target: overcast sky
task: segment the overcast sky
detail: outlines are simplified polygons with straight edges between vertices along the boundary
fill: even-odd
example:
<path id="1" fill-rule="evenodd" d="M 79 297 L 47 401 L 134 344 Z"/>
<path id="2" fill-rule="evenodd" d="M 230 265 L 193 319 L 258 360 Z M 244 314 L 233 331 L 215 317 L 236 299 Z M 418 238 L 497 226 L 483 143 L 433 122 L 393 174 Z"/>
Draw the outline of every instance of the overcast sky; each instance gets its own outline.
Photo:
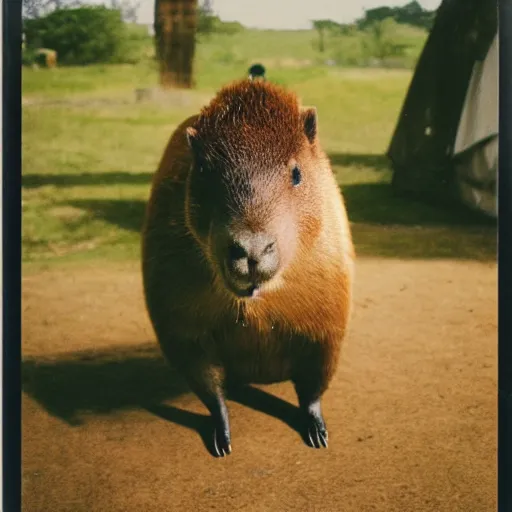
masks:
<path id="1" fill-rule="evenodd" d="M 288 0 L 212 0 L 213 10 L 225 21 L 238 21 L 247 27 L 267 29 L 304 29 L 311 28 L 310 19 L 330 19 L 343 23 L 348 23 L 362 16 L 364 8 L 368 9 L 385 5 L 390 6 L 405 5 L 410 0 Z M 139 23 L 153 23 L 154 0 L 142 0 L 139 12 Z M 440 4 L 442 0 L 418 0 L 423 8 L 430 10 L 436 9 Z"/>

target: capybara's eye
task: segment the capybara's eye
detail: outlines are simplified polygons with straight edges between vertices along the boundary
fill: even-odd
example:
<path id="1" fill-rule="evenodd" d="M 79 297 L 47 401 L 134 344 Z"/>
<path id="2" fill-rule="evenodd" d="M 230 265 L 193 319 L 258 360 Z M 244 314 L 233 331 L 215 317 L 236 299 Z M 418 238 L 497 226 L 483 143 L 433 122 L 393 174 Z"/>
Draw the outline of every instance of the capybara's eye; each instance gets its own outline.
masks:
<path id="1" fill-rule="evenodd" d="M 300 184 L 301 180 L 301 173 L 300 169 L 296 166 L 292 169 L 292 182 L 294 187 L 298 186 Z"/>

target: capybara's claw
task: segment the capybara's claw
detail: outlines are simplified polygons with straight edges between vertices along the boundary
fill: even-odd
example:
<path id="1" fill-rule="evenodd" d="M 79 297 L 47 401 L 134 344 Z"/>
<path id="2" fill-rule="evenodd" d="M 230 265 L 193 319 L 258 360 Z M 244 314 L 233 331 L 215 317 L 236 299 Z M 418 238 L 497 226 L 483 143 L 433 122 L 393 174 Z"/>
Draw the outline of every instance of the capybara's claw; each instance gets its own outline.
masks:
<path id="1" fill-rule="evenodd" d="M 213 442 L 213 449 L 215 457 L 223 457 L 231 453 L 231 446 L 229 436 L 229 434 L 219 429 L 214 429 Z"/>
<path id="2" fill-rule="evenodd" d="M 324 423 L 322 420 L 314 417 L 308 417 L 308 423 L 306 433 L 306 444 L 309 446 L 317 449 L 322 447 L 327 448 L 328 444 L 328 433 Z"/>

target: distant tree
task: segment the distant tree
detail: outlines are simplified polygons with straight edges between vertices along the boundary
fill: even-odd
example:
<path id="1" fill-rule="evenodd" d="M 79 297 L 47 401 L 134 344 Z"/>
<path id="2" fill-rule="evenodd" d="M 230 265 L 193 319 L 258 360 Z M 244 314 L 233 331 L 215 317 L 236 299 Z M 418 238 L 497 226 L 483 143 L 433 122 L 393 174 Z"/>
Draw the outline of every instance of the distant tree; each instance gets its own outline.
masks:
<path id="1" fill-rule="evenodd" d="M 88 0 L 22 0 L 22 14 L 24 19 L 38 18 L 50 13 L 58 9 L 66 9 L 75 8 L 89 4 Z M 110 0 L 110 8 L 121 12 L 123 21 L 136 23 L 141 0 Z"/>
<path id="2" fill-rule="evenodd" d="M 22 17 L 25 19 L 29 19 L 38 18 L 50 13 L 58 9 L 79 7 L 82 3 L 78 0 L 22 0 Z"/>
<path id="3" fill-rule="evenodd" d="M 408 24 L 414 26 L 430 30 L 432 26 L 435 15 L 435 11 L 430 11 L 424 10 L 416 0 L 414 0 L 401 7 L 390 7 L 384 6 L 366 10 L 363 18 L 356 21 L 360 29 L 364 29 L 377 22 L 385 21 L 385 19 L 392 18 L 398 23 Z"/>
<path id="4" fill-rule="evenodd" d="M 397 43 L 395 38 L 397 22 L 391 17 L 380 21 L 376 21 L 367 27 L 365 31 L 367 35 L 363 42 L 367 55 L 383 60 L 389 57 L 395 57 L 400 55 L 404 50 L 403 46 Z"/>
<path id="5" fill-rule="evenodd" d="M 332 31 L 341 31 L 341 26 L 340 24 L 329 19 L 324 19 L 322 20 L 312 20 L 313 28 L 318 32 L 319 38 L 318 47 L 319 51 L 323 53 L 325 50 L 325 36 L 327 32 Z"/>
<path id="6" fill-rule="evenodd" d="M 395 8 L 384 6 L 366 10 L 365 11 L 364 17 L 359 20 L 359 28 L 365 28 L 377 22 L 379 22 L 387 18 L 394 18 L 395 14 Z"/>
<path id="7" fill-rule="evenodd" d="M 163 88 L 177 87 L 182 88 L 189 88 L 193 86 L 193 63 L 195 52 L 195 42 L 197 23 L 197 0 L 155 0 L 155 38 L 156 54 L 160 64 L 160 82 Z"/>
<path id="8" fill-rule="evenodd" d="M 111 8 L 120 11 L 123 19 L 126 22 L 136 23 L 138 18 L 138 12 L 141 5 L 141 0 L 111 0 Z"/>
<path id="9" fill-rule="evenodd" d="M 40 47 L 55 50 L 58 55 L 59 63 L 67 65 L 83 65 L 97 63 L 119 62 L 123 61 L 126 37 L 126 26 L 123 22 L 119 11 L 106 8 L 105 6 L 85 6 L 77 8 L 66 8 L 56 9 L 45 16 L 24 20 L 24 30 L 27 50 L 34 50 Z"/>
<path id="10" fill-rule="evenodd" d="M 237 22 L 225 22 L 221 20 L 217 17 L 215 17 L 215 21 L 214 32 L 230 35 L 243 31 L 245 28 L 241 23 Z"/>
<path id="11" fill-rule="evenodd" d="M 340 24 L 340 34 L 345 35 L 354 35 L 356 34 L 358 29 L 356 24 Z"/>
<path id="12" fill-rule="evenodd" d="M 401 12 L 408 13 L 412 15 L 416 15 L 421 13 L 425 11 L 424 10 L 419 3 L 415 0 L 412 1 L 401 8 Z"/>
<path id="13" fill-rule="evenodd" d="M 37 18 L 44 14 L 46 9 L 46 3 L 48 2 L 43 2 L 43 0 L 22 0 L 22 18 Z"/>
<path id="14" fill-rule="evenodd" d="M 213 33 L 226 34 L 234 34 L 244 30 L 244 26 L 238 22 L 227 22 L 223 21 L 214 13 L 211 0 L 203 0 L 201 4 L 198 6 L 197 15 L 197 34 L 200 36 L 207 36 Z"/>
<path id="15" fill-rule="evenodd" d="M 197 32 L 201 34 L 208 34 L 212 33 L 215 29 L 216 21 L 216 17 L 213 11 L 212 4 L 211 0 L 205 0 L 198 6 L 197 21 Z"/>
<path id="16" fill-rule="evenodd" d="M 428 11 L 423 9 L 417 1 L 414 0 L 400 8 L 396 8 L 395 20 L 399 23 L 403 23 L 430 30 L 432 26 L 435 15 L 435 11 Z"/>

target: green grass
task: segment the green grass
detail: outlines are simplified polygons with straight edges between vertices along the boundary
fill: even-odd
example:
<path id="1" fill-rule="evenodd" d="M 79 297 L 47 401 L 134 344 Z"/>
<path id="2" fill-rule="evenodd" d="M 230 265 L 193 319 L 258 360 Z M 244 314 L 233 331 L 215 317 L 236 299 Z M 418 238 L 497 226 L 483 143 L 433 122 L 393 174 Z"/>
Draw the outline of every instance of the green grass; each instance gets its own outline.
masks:
<path id="1" fill-rule="evenodd" d="M 365 64 L 361 53 L 362 43 L 365 35 L 359 32 L 346 36 L 326 37 L 325 52 L 318 52 L 318 33 L 313 30 L 287 31 L 264 31 L 248 29 L 231 35 L 217 34 L 199 37 L 195 61 L 197 85 L 199 89 L 216 89 L 226 82 L 243 76 L 250 65 L 255 62 L 262 62 L 267 68 L 270 79 L 281 83 L 294 85 L 308 80 L 313 77 L 323 77 L 328 71 L 324 61 L 343 55 L 340 64 L 347 62 L 352 66 Z M 157 84 L 157 64 L 154 58 L 154 45 L 151 38 L 143 36 L 139 28 L 128 27 L 133 34 L 130 43 L 134 47 L 130 53 L 139 55 L 139 61 L 136 65 L 92 66 L 57 69 L 50 72 L 24 67 L 22 89 L 25 98 L 59 98 L 73 95 L 128 91 L 137 87 L 147 87 Z M 397 26 L 396 41 L 407 46 L 405 65 L 413 66 L 424 44 L 427 34 L 420 29 L 404 26 Z"/>
<path id="2" fill-rule="evenodd" d="M 65 96 L 101 91 L 101 92 L 130 90 L 135 87 L 143 87 L 157 84 L 157 71 L 156 62 L 146 61 L 135 65 L 101 65 L 77 67 L 69 67 L 57 68 L 52 70 L 24 68 L 22 72 L 22 93 L 24 98 L 43 97 L 57 98 Z"/>
<path id="3" fill-rule="evenodd" d="M 156 67 L 149 62 L 128 66 L 96 66 L 37 71 L 24 70 L 23 93 L 25 104 L 23 111 L 23 262 L 30 266 L 50 265 L 89 260 L 106 261 L 133 260 L 139 258 L 139 233 L 151 178 L 170 134 L 179 122 L 199 109 L 215 90 L 228 80 L 244 75 L 248 60 L 242 64 L 235 60 L 220 64 L 211 56 L 216 50 L 205 46 L 198 51 L 197 90 L 174 96 L 163 102 L 135 103 L 133 88 L 157 83 Z M 357 251 L 360 256 L 378 256 L 404 258 L 447 258 L 493 260 L 496 255 L 495 225 L 479 221 L 462 209 L 445 209 L 393 196 L 390 185 L 391 171 L 384 156 L 411 77 L 411 71 L 329 68 L 316 65 L 290 67 L 269 70 L 272 78 L 293 87 L 304 103 L 318 107 L 320 138 L 331 158 L 334 170 L 346 199 Z M 279 34 L 258 34 L 271 42 L 258 47 L 258 56 L 270 58 L 275 46 L 274 58 L 283 58 L 283 53 L 292 51 L 292 46 L 279 45 Z M 307 32 L 291 33 L 290 38 L 306 38 Z M 241 48 L 241 56 L 246 58 L 249 50 Z M 252 46 L 257 47 L 257 36 L 253 34 Z"/>

